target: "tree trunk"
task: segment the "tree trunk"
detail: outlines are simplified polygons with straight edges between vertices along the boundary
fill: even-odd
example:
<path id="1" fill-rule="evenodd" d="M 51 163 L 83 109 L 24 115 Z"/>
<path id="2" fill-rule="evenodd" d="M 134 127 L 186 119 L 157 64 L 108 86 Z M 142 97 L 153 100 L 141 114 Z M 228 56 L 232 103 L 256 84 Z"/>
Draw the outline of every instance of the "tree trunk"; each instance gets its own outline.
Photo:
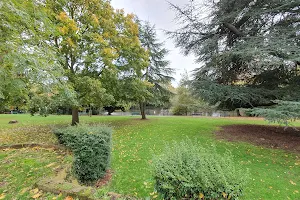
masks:
<path id="1" fill-rule="evenodd" d="M 237 117 L 241 117 L 240 110 L 238 109 L 236 109 Z"/>
<path id="2" fill-rule="evenodd" d="M 92 109 L 90 107 L 89 112 L 89 117 L 92 117 Z"/>
<path id="3" fill-rule="evenodd" d="M 70 125 L 74 126 L 78 124 L 79 124 L 79 117 L 78 108 L 72 108 L 72 124 Z"/>
<path id="4" fill-rule="evenodd" d="M 140 102 L 140 113 L 141 111 L 142 120 L 145 120 L 146 119 L 145 108 L 145 103 L 144 102 Z"/>

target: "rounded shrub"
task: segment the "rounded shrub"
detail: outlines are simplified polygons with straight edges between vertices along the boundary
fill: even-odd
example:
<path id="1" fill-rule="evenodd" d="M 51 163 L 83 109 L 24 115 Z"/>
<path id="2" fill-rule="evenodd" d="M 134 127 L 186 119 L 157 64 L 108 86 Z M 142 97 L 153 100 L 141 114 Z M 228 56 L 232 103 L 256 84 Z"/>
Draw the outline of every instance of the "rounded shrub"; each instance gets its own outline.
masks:
<path id="1" fill-rule="evenodd" d="M 109 127 L 104 127 L 84 125 L 77 125 L 55 130 L 54 132 L 58 138 L 59 142 L 64 145 L 70 148 L 74 155 L 74 160 L 72 170 L 76 178 L 82 183 L 87 185 L 92 184 L 96 181 L 103 177 L 110 166 L 111 151 L 112 143 L 112 131 Z"/>
<path id="2" fill-rule="evenodd" d="M 242 170 L 239 166 L 234 163 L 233 157 L 229 151 L 223 154 L 218 154 L 214 147 L 207 148 L 201 147 L 200 144 L 191 142 L 190 139 L 182 142 L 167 145 L 162 155 L 153 157 L 153 170 L 155 182 L 155 189 L 161 194 L 164 199 L 236 199 L 243 194 L 243 190 L 248 176 L 248 170 Z"/>

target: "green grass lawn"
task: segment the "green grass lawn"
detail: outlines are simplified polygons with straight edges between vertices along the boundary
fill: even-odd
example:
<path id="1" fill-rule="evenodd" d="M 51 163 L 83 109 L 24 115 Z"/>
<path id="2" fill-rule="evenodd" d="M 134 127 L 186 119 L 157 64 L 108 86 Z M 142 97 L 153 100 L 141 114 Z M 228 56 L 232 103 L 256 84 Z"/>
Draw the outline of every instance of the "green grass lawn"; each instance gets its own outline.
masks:
<path id="1" fill-rule="evenodd" d="M 248 200 L 257 199 L 300 199 L 300 159 L 299 155 L 278 150 L 268 149 L 251 145 L 246 143 L 221 141 L 216 140 L 213 133 L 219 126 L 233 124 L 266 124 L 266 122 L 259 120 L 212 118 L 172 117 L 152 117 L 148 120 L 142 121 L 132 117 L 81 117 L 81 122 L 108 124 L 114 127 L 113 142 L 113 151 L 112 168 L 114 173 L 112 182 L 109 187 L 110 191 L 128 195 L 134 195 L 141 198 L 151 196 L 153 199 L 153 182 L 151 174 L 151 160 L 154 154 L 159 154 L 165 143 L 173 141 L 179 141 L 188 137 L 193 140 L 197 140 L 206 145 L 215 144 L 219 152 L 223 152 L 227 149 L 231 150 L 235 158 L 235 162 L 239 163 L 250 170 L 251 174 L 251 178 L 245 191 L 245 195 L 242 199 Z M 20 193 L 22 188 L 28 188 L 41 176 L 45 176 L 54 172 L 45 167 L 54 162 L 60 163 L 70 162 L 68 158 L 65 158 L 60 161 L 56 160 L 57 156 L 56 153 L 44 150 L 40 150 L 38 154 L 33 150 L 23 152 L 9 150 L 11 151 L 0 153 L 1 165 L 0 174 L 4 176 L 9 176 L 7 183 L 2 187 L 0 183 L 0 196 L 2 192 L 8 196 L 11 194 L 15 195 Z M 58 124 L 65 124 L 70 123 L 70 116 L 52 116 L 44 118 L 38 116 L 32 117 L 25 115 L 0 115 L 0 145 L 16 143 L 29 143 L 33 142 L 46 143 L 56 143 L 56 139 L 51 132 L 51 126 Z M 6 161 L 9 156 L 13 156 L 14 164 L 19 170 L 23 170 L 28 174 L 28 170 L 24 164 L 27 157 L 26 155 L 30 155 L 30 164 L 37 162 L 39 173 L 29 174 L 28 177 L 31 181 L 20 184 L 24 180 L 11 169 L 11 165 Z M 7 124 L 10 119 L 20 120 L 20 124 L 10 125 Z M 3 177 L 0 176 L 0 182 Z M 39 159 L 43 156 L 43 160 Z"/>

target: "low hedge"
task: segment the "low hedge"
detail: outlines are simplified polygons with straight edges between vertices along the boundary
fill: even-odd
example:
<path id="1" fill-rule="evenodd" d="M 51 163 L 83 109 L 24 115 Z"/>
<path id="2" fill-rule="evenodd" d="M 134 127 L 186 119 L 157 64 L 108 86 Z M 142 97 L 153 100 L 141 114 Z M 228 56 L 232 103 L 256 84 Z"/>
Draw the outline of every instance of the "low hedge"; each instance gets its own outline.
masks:
<path id="1" fill-rule="evenodd" d="M 70 148 L 74 155 L 74 161 L 72 167 L 72 171 L 80 183 L 88 185 L 92 184 L 101 178 L 105 175 L 107 170 L 110 166 L 111 151 L 112 145 L 112 131 L 109 127 L 104 127 L 84 125 L 79 125 L 77 126 L 72 126 L 55 130 L 54 132 L 58 138 L 59 142 L 64 145 Z"/>
<path id="2" fill-rule="evenodd" d="M 244 187 L 248 176 L 247 168 L 243 170 L 235 164 L 232 156 L 230 152 L 226 152 L 225 154 L 218 154 L 214 148 L 205 148 L 188 140 L 180 143 L 174 143 L 166 147 L 162 155 L 155 156 L 153 160 L 153 171 L 155 182 L 155 187 L 157 191 L 161 195 L 163 199 L 232 199 L 236 199 L 243 194 Z"/>

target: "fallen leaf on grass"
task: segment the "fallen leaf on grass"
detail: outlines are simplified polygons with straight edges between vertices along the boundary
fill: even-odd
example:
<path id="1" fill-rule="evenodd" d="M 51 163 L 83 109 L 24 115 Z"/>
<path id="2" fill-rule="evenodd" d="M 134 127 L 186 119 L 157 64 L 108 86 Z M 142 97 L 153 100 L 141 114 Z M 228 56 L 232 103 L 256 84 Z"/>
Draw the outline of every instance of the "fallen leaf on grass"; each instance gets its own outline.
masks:
<path id="1" fill-rule="evenodd" d="M 11 149 L 7 148 L 2 150 L 3 151 L 6 152 L 4 151 L 9 151 Z"/>
<path id="2" fill-rule="evenodd" d="M 40 150 L 41 148 L 37 146 L 35 147 L 33 147 L 32 150 Z"/>
<path id="3" fill-rule="evenodd" d="M 34 195 L 33 194 L 32 198 L 36 199 L 40 197 L 41 195 L 42 197 L 42 193 L 38 193 Z"/>
<path id="4" fill-rule="evenodd" d="M 37 194 L 39 191 L 39 189 L 37 188 L 30 190 L 30 193 L 35 194 Z"/>
<path id="5" fill-rule="evenodd" d="M 46 166 L 47 167 L 51 167 L 55 165 L 57 163 L 51 163 Z"/>
<path id="6" fill-rule="evenodd" d="M 22 195 L 30 189 L 28 188 L 23 188 L 20 192 L 21 196 Z"/>
<path id="7" fill-rule="evenodd" d="M 298 185 L 296 183 L 291 180 L 290 179 L 290 183 L 293 185 Z"/>
<path id="8" fill-rule="evenodd" d="M 5 198 L 6 195 L 3 193 L 0 195 L 0 198 L 1 200 Z"/>
<path id="9" fill-rule="evenodd" d="M 56 200 L 58 198 L 62 196 L 62 193 L 61 193 L 57 196 L 52 198 L 52 200 Z"/>
<path id="10" fill-rule="evenodd" d="M 41 190 L 40 192 L 38 188 L 36 188 L 31 190 L 30 191 L 30 192 L 32 196 L 33 199 L 36 199 L 42 196 L 43 194 L 43 193 Z"/>
<path id="11" fill-rule="evenodd" d="M 64 199 L 67 200 L 72 200 L 74 199 L 70 196 L 68 196 Z"/>
<path id="12" fill-rule="evenodd" d="M 157 192 L 154 192 L 150 193 L 150 196 L 154 196 L 157 195 Z"/>

